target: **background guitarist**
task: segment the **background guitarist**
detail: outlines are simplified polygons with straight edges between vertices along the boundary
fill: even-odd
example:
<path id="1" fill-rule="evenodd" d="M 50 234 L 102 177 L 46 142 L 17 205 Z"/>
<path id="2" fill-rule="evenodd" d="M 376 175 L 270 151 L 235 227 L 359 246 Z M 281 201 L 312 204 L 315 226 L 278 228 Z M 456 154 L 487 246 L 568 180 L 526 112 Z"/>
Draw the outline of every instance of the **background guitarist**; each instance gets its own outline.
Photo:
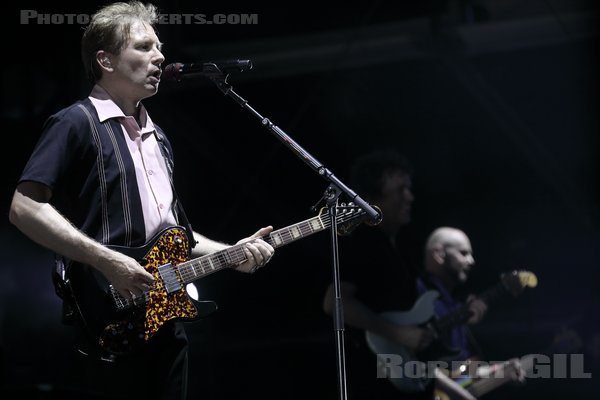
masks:
<path id="1" fill-rule="evenodd" d="M 467 235 L 461 230 L 451 227 L 439 227 L 430 234 L 425 245 L 424 265 L 425 274 L 417 279 L 417 285 L 420 295 L 428 290 L 436 290 L 440 295 L 435 304 L 435 313 L 438 318 L 451 313 L 466 304 L 471 314 L 466 323 L 457 326 L 442 335 L 439 339 L 449 348 L 453 349 L 453 353 L 438 354 L 430 353 L 432 358 L 426 361 L 441 359 L 452 361 L 465 361 L 471 359 L 480 359 L 482 351 L 467 326 L 479 323 L 487 312 L 487 306 L 483 300 L 474 295 L 469 295 L 464 303 L 455 297 L 455 291 L 459 285 L 466 282 L 471 271 L 475 264 L 471 243 Z M 452 393 L 453 397 L 464 398 L 473 398 L 470 394 L 456 389 L 448 379 L 438 379 L 436 383 L 443 390 Z M 506 368 L 511 373 L 514 380 L 522 380 L 524 375 L 517 360 L 508 360 L 514 368 Z"/>
<path id="2" fill-rule="evenodd" d="M 158 21 L 158 13 L 154 5 L 132 2 L 106 5 L 93 16 L 83 35 L 81 46 L 83 66 L 93 86 L 89 96 L 59 111 L 47 120 L 41 136 L 19 180 L 10 209 L 10 221 L 32 240 L 71 260 L 85 264 L 101 272 L 121 295 L 128 299 L 139 296 L 152 285 L 154 278 L 136 260 L 104 245 L 141 246 L 164 228 L 173 225 L 181 225 L 188 229 L 193 258 L 229 247 L 192 231 L 173 188 L 173 159 L 170 143 L 161 128 L 153 122 L 141 101 L 157 94 L 164 57 L 161 44 L 153 27 Z M 187 365 L 187 339 L 181 322 L 164 326 L 143 351 L 111 363 L 88 357 L 72 360 L 77 363 L 65 378 L 83 398 L 184 399 L 186 395 Z M 244 272 L 253 272 L 268 262 L 274 252 L 272 246 L 257 238 L 272 232 L 270 226 L 243 240 L 247 260 L 236 268 Z"/>
<path id="3" fill-rule="evenodd" d="M 375 227 L 359 226 L 351 235 L 340 239 L 341 287 L 346 327 L 346 365 L 348 394 L 351 399 L 403 399 L 402 394 L 385 379 L 377 378 L 377 358 L 368 348 L 364 338 L 364 332 L 370 330 L 414 350 L 423 349 L 432 341 L 432 335 L 428 330 L 415 326 L 398 326 L 382 318 L 378 313 L 390 309 L 409 310 L 417 297 L 416 270 L 407 259 L 404 250 L 408 247 L 404 228 L 411 220 L 411 209 L 414 198 L 412 191 L 412 167 L 404 156 L 393 150 L 378 150 L 359 157 L 353 164 L 350 176 L 353 188 L 368 201 L 382 209 L 383 221 Z M 333 315 L 334 292 L 331 286 L 326 291 L 323 304 L 325 313 Z M 406 397 L 412 399 L 420 398 L 431 399 L 433 390 L 432 386 L 429 393 L 411 394 Z"/>
<path id="4" fill-rule="evenodd" d="M 419 294 L 432 289 L 439 292 L 440 296 L 435 303 L 435 311 L 437 316 L 443 316 L 459 308 L 463 303 L 454 297 L 454 292 L 458 285 L 467 281 L 470 272 L 475 264 L 471 242 L 465 233 L 459 229 L 448 227 L 441 227 L 436 229 L 429 235 L 425 246 L 424 267 L 426 273 L 418 278 L 417 283 Z M 466 325 L 462 325 L 450 330 L 446 343 L 461 351 L 454 356 L 456 360 L 465 360 L 480 352 L 478 346 Z M 484 316 L 487 310 L 487 305 L 480 299 L 474 295 L 470 295 L 466 300 L 472 315 L 467 321 L 468 325 L 477 324 Z"/>

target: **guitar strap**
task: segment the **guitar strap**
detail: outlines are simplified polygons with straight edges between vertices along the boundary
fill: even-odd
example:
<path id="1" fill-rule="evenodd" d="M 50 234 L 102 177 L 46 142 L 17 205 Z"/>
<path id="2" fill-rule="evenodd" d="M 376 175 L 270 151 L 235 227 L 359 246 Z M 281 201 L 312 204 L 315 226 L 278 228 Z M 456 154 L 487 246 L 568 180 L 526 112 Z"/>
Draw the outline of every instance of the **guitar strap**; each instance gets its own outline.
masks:
<path id="1" fill-rule="evenodd" d="M 66 258 L 59 254 L 55 253 L 55 261 L 54 268 L 52 272 L 52 279 L 56 294 L 62 300 L 62 323 L 66 325 L 73 325 L 75 316 L 74 303 L 72 300 L 72 293 L 69 286 L 67 275 L 67 262 Z"/>
<path id="2" fill-rule="evenodd" d="M 467 335 L 467 339 L 468 339 L 474 353 L 476 355 L 481 359 L 486 360 L 483 350 L 482 346 L 481 346 L 469 327 L 465 325 L 466 329 L 465 330 Z"/>
<path id="3" fill-rule="evenodd" d="M 174 200 L 172 205 L 174 213 L 186 229 L 190 246 L 190 251 L 197 243 L 193 236 L 193 230 L 191 224 L 188 219 L 181 202 L 177 195 L 173 179 L 173 173 L 174 165 L 173 158 L 165 142 L 164 134 L 155 129 L 154 133 L 162 155 L 168 170 L 169 178 L 173 194 Z"/>

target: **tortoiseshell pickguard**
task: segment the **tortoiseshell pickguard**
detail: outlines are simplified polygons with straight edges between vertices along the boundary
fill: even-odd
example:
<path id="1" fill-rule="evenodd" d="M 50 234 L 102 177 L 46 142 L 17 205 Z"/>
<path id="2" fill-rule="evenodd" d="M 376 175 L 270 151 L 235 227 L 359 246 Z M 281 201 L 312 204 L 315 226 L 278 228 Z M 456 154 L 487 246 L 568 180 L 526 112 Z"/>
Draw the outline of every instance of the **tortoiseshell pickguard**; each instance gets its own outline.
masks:
<path id="1" fill-rule="evenodd" d="M 188 260 L 188 244 L 187 237 L 184 231 L 178 228 L 172 228 L 162 235 L 144 258 L 143 262 L 145 269 L 156 278 L 156 289 L 150 292 L 149 300 L 145 307 L 146 313 L 144 332 L 144 338 L 147 342 L 167 321 L 178 318 L 187 319 L 197 318 L 198 313 L 196 308 L 189 298 L 184 286 L 174 293 L 168 294 L 164 287 L 157 267 L 170 263 L 175 265 Z"/>
<path id="2" fill-rule="evenodd" d="M 104 327 L 98 338 L 98 344 L 112 356 L 130 352 L 151 339 L 167 321 L 174 319 L 195 319 L 198 315 L 198 311 L 188 296 L 183 282 L 182 288 L 172 293 L 167 293 L 160 275 L 159 267 L 168 264 L 175 266 L 188 259 L 188 243 L 185 231 L 177 227 L 172 227 L 162 232 L 154 242 L 143 247 L 149 247 L 140 263 L 145 269 L 155 277 L 155 288 L 149 293 L 148 300 L 145 304 L 131 307 L 125 314 Z"/>

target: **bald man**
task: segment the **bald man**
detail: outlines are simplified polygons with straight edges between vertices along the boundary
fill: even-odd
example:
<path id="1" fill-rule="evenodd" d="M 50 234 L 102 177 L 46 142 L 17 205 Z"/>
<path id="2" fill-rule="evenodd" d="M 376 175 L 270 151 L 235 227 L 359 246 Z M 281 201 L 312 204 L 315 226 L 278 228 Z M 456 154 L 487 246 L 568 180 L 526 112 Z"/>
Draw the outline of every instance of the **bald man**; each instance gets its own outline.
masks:
<path id="1" fill-rule="evenodd" d="M 437 317 L 441 317 L 450 313 L 466 303 L 471 315 L 465 324 L 457 326 L 441 338 L 448 347 L 460 350 L 451 358 L 445 358 L 449 361 L 463 361 L 471 359 L 480 359 L 481 351 L 467 326 L 479 323 L 487 312 L 487 306 L 481 299 L 474 295 L 469 295 L 464 304 L 455 298 L 454 293 L 457 286 L 466 282 L 471 271 L 475 264 L 471 243 L 468 237 L 462 230 L 451 227 L 439 227 L 430 234 L 425 245 L 424 263 L 425 275 L 417 279 L 417 287 L 420 294 L 432 289 L 438 291 L 440 296 L 435 303 L 435 312 Z M 436 389 L 443 391 L 451 398 L 474 400 L 475 396 L 455 383 L 437 368 L 435 372 L 437 378 Z M 506 361 L 511 367 L 506 369 L 509 379 L 515 382 L 523 382 L 525 378 L 525 373 L 518 358 L 514 358 Z M 486 367 L 478 369 L 475 376 L 483 377 L 490 373 Z"/>
<path id="2" fill-rule="evenodd" d="M 420 294 L 432 289 L 441 293 L 435 305 L 435 311 L 438 316 L 445 315 L 462 306 L 461 302 L 454 297 L 454 292 L 457 286 L 467 281 L 469 275 L 475 264 L 471 243 L 467 235 L 459 229 L 451 227 L 439 227 L 430 234 L 426 242 L 424 260 L 425 276 L 417 278 L 417 287 Z M 456 354 L 456 360 L 465 360 L 474 356 L 477 351 L 475 343 L 466 325 L 462 325 L 453 329 L 445 339 L 446 344 L 454 348 L 460 349 L 460 353 Z M 466 301 L 472 314 L 467 323 L 472 325 L 480 322 L 487 310 L 487 305 L 480 299 L 471 294 Z"/>

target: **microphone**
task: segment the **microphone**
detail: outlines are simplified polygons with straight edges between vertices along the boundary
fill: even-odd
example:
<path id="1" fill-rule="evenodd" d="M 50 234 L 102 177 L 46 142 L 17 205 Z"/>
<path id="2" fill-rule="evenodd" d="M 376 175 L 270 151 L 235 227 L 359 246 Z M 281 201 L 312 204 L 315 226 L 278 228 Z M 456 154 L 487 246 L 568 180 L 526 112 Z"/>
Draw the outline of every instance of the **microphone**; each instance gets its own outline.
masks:
<path id="1" fill-rule="evenodd" d="M 214 62 L 194 63 L 173 63 L 166 66 L 161 76 L 161 79 L 175 81 L 180 81 L 185 75 L 193 75 L 209 77 L 224 74 L 228 74 L 232 72 L 242 72 L 252 68 L 252 62 L 249 60 L 234 59 Z"/>

